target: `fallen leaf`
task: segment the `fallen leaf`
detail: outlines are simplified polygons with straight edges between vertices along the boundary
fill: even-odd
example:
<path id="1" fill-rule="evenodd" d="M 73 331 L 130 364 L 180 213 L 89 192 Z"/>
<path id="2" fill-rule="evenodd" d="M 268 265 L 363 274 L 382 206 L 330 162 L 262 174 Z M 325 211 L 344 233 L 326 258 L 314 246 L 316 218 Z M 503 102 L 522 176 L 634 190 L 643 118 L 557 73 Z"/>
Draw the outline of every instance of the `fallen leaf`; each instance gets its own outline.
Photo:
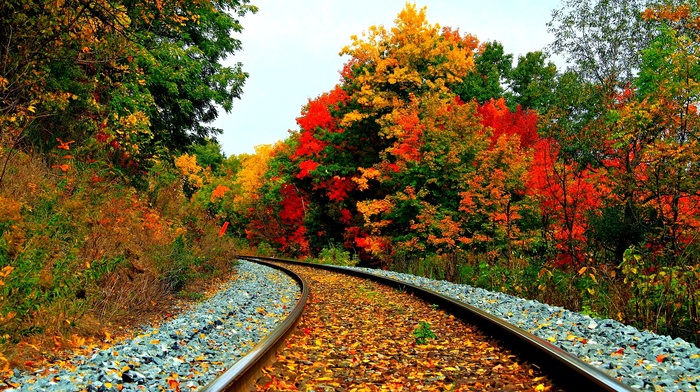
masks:
<path id="1" fill-rule="evenodd" d="M 620 356 L 624 354 L 624 350 L 625 349 L 621 348 L 610 354 L 613 356 Z"/>

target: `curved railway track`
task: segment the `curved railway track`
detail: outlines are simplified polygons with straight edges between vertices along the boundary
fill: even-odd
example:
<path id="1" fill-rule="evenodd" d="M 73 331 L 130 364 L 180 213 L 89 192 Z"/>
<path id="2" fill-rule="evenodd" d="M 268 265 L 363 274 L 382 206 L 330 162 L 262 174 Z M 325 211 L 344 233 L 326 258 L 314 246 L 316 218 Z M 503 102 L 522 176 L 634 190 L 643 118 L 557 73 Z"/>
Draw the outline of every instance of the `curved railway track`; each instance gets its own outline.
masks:
<path id="1" fill-rule="evenodd" d="M 252 386 L 262 367 L 269 363 L 279 347 L 293 331 L 301 316 L 309 296 L 309 286 L 300 276 L 293 272 L 280 266 L 257 259 L 239 258 L 249 260 L 281 270 L 297 281 L 301 289 L 301 296 L 285 320 L 278 325 L 273 331 L 230 368 L 201 390 L 204 392 L 235 391 L 249 390 Z"/>
<path id="2" fill-rule="evenodd" d="M 313 264 L 293 260 L 263 257 L 240 256 L 241 259 L 264 264 L 281 270 L 293 277 L 302 286 L 302 295 L 288 317 L 267 337 L 231 368 L 206 387 L 203 391 L 241 391 L 254 389 L 254 383 L 262 368 L 274 360 L 276 351 L 284 341 L 294 330 L 300 319 L 309 296 L 309 287 L 302 277 L 278 264 L 293 264 L 336 272 L 369 280 L 403 291 L 436 305 L 469 324 L 476 326 L 486 335 L 501 342 L 506 348 L 518 354 L 521 359 L 537 366 L 560 387 L 567 390 L 604 391 L 632 391 L 633 389 L 546 341 L 485 312 L 427 289 L 389 278 L 370 274 L 361 271 L 334 266 Z"/>

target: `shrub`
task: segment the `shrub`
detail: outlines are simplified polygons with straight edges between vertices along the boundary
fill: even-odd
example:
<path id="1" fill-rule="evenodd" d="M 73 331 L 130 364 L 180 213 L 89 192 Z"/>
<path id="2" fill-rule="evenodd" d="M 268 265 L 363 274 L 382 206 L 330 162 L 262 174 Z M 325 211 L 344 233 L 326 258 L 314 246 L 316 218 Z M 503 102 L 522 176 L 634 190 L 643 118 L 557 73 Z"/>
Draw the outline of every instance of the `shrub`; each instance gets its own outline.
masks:
<path id="1" fill-rule="evenodd" d="M 626 251 L 620 267 L 624 277 L 622 283 L 628 288 L 630 296 L 626 309 L 626 319 L 635 326 L 685 338 L 692 341 L 699 341 L 697 331 L 700 330 L 700 264 L 661 266 L 651 259 L 653 255 L 643 253 L 633 247 Z"/>
<path id="2" fill-rule="evenodd" d="M 356 255 L 352 255 L 347 251 L 343 249 L 339 246 L 331 246 L 323 248 L 316 259 L 312 259 L 312 261 L 321 264 L 328 264 L 342 266 L 355 266 L 359 261 Z"/>

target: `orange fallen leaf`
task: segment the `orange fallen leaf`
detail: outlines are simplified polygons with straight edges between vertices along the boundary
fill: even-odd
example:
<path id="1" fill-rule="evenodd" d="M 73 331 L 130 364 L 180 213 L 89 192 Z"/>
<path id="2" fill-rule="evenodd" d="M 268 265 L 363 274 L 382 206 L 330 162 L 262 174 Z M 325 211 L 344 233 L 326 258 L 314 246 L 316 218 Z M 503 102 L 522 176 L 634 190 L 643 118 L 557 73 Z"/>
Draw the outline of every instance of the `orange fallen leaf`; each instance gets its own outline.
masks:
<path id="1" fill-rule="evenodd" d="M 169 388 L 178 392 L 180 391 L 179 385 L 179 381 L 174 379 L 170 379 L 166 380 L 168 381 Z"/>

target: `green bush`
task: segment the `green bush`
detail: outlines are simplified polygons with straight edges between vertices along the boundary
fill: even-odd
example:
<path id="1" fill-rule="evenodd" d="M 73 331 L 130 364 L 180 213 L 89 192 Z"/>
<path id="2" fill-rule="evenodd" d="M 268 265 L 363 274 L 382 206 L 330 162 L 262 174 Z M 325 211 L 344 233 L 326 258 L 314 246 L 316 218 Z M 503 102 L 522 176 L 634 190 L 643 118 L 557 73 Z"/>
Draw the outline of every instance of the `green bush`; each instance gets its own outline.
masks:
<path id="1" fill-rule="evenodd" d="M 260 256 L 270 257 L 275 256 L 275 251 L 269 243 L 263 241 L 258 244 L 255 253 Z"/>
<path id="2" fill-rule="evenodd" d="M 174 292 L 178 292 L 184 288 L 188 281 L 195 277 L 195 266 L 199 264 L 200 260 L 193 254 L 191 247 L 187 246 L 184 236 L 180 235 L 169 245 L 168 252 L 165 252 L 165 257 L 159 260 L 157 264 L 160 270 L 159 275 L 164 283 Z"/>
<path id="3" fill-rule="evenodd" d="M 359 261 L 355 255 L 352 255 L 347 251 L 343 249 L 339 246 L 330 246 L 322 249 L 319 253 L 319 257 L 311 261 L 321 264 L 326 264 L 342 266 L 355 266 Z"/>
<path id="4" fill-rule="evenodd" d="M 434 339 L 437 337 L 432 330 L 429 323 L 425 321 L 420 321 L 420 322 L 413 332 L 413 335 L 415 339 L 416 344 L 426 344 L 428 339 Z"/>

